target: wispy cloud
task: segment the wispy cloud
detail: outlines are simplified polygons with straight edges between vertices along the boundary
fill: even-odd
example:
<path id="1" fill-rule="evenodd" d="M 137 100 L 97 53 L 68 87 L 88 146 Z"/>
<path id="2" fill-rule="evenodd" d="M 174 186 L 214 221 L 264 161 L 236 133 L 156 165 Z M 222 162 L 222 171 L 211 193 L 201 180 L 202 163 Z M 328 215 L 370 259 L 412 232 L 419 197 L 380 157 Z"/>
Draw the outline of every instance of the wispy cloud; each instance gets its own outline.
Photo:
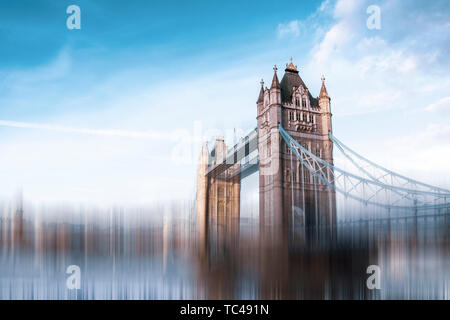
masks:
<path id="1" fill-rule="evenodd" d="M 384 27 L 380 30 L 369 30 L 366 26 L 367 13 L 366 8 L 373 3 L 369 0 L 358 1 L 348 0 L 339 0 L 334 2 L 334 10 L 327 13 L 333 20 L 325 30 L 317 30 L 318 39 L 310 52 L 310 59 L 303 72 L 307 76 L 312 76 L 318 72 L 326 75 L 329 91 L 333 98 L 333 105 L 338 115 L 349 115 L 379 112 L 394 108 L 398 110 L 423 108 L 435 95 L 442 96 L 448 91 L 449 75 L 441 70 L 445 62 L 442 58 L 448 50 L 448 36 L 443 32 L 436 32 L 430 37 L 431 30 L 442 30 L 446 28 L 441 17 L 433 21 L 437 7 L 432 11 L 422 9 L 427 5 L 418 3 L 414 5 L 396 0 L 378 2 Z M 419 24 L 411 24 L 409 28 L 398 28 L 395 21 L 405 12 L 419 20 Z M 436 6 L 448 6 L 444 1 Z M 430 50 L 423 50 L 426 46 Z M 438 108 L 434 105 L 429 108 Z M 442 14 L 448 16 L 447 12 Z"/>
<path id="2" fill-rule="evenodd" d="M 427 111 L 433 112 L 436 111 L 450 111 L 450 97 L 445 97 L 434 103 L 430 104 L 424 109 Z"/>
<path id="3" fill-rule="evenodd" d="M 70 127 L 58 125 L 44 124 L 31 123 L 0 120 L 0 126 L 16 128 L 33 129 L 43 130 L 64 133 L 72 133 L 92 135 L 101 136 L 112 136 L 119 137 L 140 139 L 161 140 L 173 140 L 176 138 L 173 134 L 169 134 L 154 132 L 146 131 L 148 132 L 132 131 L 117 130 L 109 129 L 99 129 L 77 128 Z"/>
<path id="4" fill-rule="evenodd" d="M 278 26 L 278 36 L 281 37 L 288 37 L 286 36 L 293 37 L 298 37 L 300 34 L 300 24 L 298 20 L 294 20 L 287 23 L 280 23 Z"/>
<path id="5" fill-rule="evenodd" d="M 448 159 L 450 156 L 450 125 L 434 123 L 428 125 L 422 130 L 412 134 L 407 135 L 403 135 L 393 139 L 384 145 L 385 151 L 389 155 L 392 160 L 392 164 L 395 168 L 413 177 L 419 178 L 429 182 L 438 181 L 441 186 L 446 187 L 450 187 L 450 181 L 447 179 L 450 174 L 450 168 L 448 164 Z"/>

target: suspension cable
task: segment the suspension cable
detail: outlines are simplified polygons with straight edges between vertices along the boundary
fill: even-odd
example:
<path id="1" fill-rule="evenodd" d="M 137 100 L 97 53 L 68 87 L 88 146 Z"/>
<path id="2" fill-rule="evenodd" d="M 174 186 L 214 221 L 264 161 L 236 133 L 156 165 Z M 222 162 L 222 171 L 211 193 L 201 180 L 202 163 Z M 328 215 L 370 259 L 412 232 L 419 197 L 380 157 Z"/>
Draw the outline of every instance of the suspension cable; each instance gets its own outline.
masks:
<path id="1" fill-rule="evenodd" d="M 299 154 L 298 150 L 307 155 L 315 161 L 327 167 L 334 175 L 334 170 L 338 171 L 344 176 L 350 177 L 359 181 L 364 184 L 373 185 L 393 191 L 399 190 L 413 194 L 432 195 L 440 197 L 445 196 L 445 195 L 427 191 L 415 190 L 402 187 L 387 185 L 380 182 L 367 179 L 353 174 L 332 165 L 313 154 L 303 147 L 284 130 L 280 123 L 279 129 L 282 136 L 291 150 L 291 151 L 295 153 L 301 164 L 307 168 L 311 173 L 325 184 L 330 187 L 346 196 L 365 204 L 369 204 L 386 208 L 405 209 L 409 209 L 413 208 L 420 209 L 425 209 L 448 208 L 449 204 L 446 203 L 442 204 L 415 206 L 389 205 L 361 198 L 343 190 L 335 185 L 334 181 L 331 183 L 321 175 L 317 173 L 320 169 L 317 170 L 313 169 L 309 163 L 303 159 L 303 157 Z"/>

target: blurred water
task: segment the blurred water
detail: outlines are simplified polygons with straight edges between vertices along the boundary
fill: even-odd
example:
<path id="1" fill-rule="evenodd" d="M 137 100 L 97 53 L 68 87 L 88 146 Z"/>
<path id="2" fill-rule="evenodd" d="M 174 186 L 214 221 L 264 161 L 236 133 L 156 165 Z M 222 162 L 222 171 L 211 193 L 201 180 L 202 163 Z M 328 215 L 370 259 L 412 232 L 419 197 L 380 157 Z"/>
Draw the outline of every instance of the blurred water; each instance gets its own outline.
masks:
<path id="1" fill-rule="evenodd" d="M 189 205 L 155 209 L 151 215 L 145 210 L 97 210 L 95 215 L 90 208 L 76 209 L 65 208 L 64 216 L 42 214 L 58 210 L 49 208 L 39 209 L 3 204 L 0 228 L 0 299 L 258 299 L 450 299 L 450 263 L 448 214 L 430 217 L 365 221 L 340 221 L 333 241 L 325 240 L 319 235 L 330 231 L 326 228 L 316 229 L 300 228 L 292 234 L 288 233 L 283 241 L 273 246 L 267 246 L 259 240 L 258 221 L 253 212 L 240 221 L 239 234 L 225 234 L 209 239 L 203 248 L 195 238 L 195 222 L 192 217 L 193 207 Z M 81 270 L 81 290 L 66 288 L 66 267 L 77 264 Z M 368 265 L 379 265 L 381 272 L 381 290 L 369 290 L 365 282 L 369 276 L 366 272 Z"/>

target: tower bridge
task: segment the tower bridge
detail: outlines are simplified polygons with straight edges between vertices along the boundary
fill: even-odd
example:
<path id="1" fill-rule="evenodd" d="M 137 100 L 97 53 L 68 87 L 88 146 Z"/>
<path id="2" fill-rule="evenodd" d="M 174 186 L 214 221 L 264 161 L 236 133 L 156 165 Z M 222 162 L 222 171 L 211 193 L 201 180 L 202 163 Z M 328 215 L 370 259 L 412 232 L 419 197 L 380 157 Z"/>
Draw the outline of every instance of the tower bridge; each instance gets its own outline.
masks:
<path id="1" fill-rule="evenodd" d="M 333 135 L 332 126 L 331 99 L 328 93 L 323 75 L 320 94 L 315 98 L 305 84 L 291 59 L 280 82 L 278 78 L 276 65 L 270 87 L 265 87 L 263 80 L 256 104 L 257 127 L 231 148 L 227 148 L 223 137 L 219 136 L 211 150 L 204 144 L 200 155 L 197 176 L 197 237 L 202 241 L 211 236 L 235 241 L 239 231 L 241 180 L 258 170 L 259 182 L 259 232 L 260 240 L 277 243 L 296 233 L 303 233 L 311 239 L 332 239 L 336 234 L 336 227 L 342 219 L 337 217 L 337 210 L 352 212 L 356 209 L 365 213 L 356 218 L 362 220 L 410 218 L 416 219 L 429 215 L 443 215 L 447 218 L 450 207 L 450 190 L 426 184 L 393 172 L 365 158 L 345 145 Z M 334 165 L 333 151 L 337 151 L 346 162 L 345 169 Z"/>

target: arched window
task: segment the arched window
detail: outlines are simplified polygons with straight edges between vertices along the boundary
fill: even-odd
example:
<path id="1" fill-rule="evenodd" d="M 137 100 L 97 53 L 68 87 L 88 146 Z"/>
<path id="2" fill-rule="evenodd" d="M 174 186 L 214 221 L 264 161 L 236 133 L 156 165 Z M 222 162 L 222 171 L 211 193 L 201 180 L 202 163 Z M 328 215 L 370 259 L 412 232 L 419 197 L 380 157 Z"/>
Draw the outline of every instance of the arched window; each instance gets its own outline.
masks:
<path id="1" fill-rule="evenodd" d="M 302 107 L 305 108 L 306 108 L 306 99 L 304 96 L 302 99 Z"/>
<path id="2" fill-rule="evenodd" d="M 298 97 L 296 97 L 295 100 L 295 104 L 296 106 L 300 106 L 300 101 Z"/>

